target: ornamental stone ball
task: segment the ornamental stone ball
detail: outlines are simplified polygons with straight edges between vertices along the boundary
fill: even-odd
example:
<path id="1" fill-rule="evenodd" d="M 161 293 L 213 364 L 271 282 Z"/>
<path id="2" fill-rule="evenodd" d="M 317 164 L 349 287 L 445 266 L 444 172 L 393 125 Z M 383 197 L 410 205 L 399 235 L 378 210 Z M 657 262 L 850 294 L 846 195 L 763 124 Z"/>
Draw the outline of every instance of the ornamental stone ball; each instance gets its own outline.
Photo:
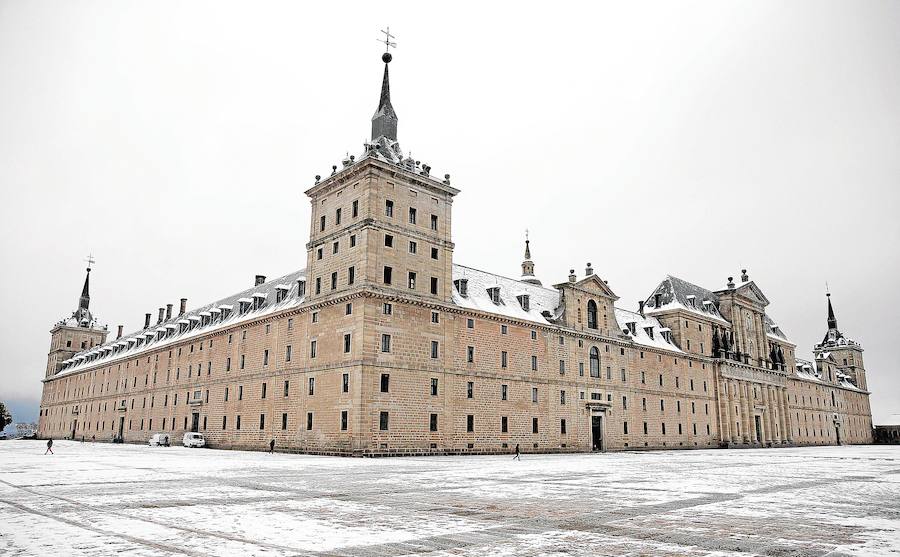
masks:
<path id="1" fill-rule="evenodd" d="M 385 52 L 382 56 L 382 61 L 387 64 L 388 63 L 392 60 L 392 56 L 389 52 Z"/>

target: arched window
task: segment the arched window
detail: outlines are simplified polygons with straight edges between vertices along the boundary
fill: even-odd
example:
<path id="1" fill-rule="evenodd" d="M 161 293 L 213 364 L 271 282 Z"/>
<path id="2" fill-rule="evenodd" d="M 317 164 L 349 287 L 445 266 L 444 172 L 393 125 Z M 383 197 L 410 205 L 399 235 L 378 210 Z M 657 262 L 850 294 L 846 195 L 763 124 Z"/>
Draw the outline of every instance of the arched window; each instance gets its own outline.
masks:
<path id="1" fill-rule="evenodd" d="M 592 347 L 590 351 L 590 377 L 600 378 L 600 358 L 599 351 L 596 347 Z"/>
<path id="2" fill-rule="evenodd" d="M 588 328 L 593 329 L 597 329 L 597 305 L 593 300 L 589 300 L 587 306 L 587 324 Z"/>

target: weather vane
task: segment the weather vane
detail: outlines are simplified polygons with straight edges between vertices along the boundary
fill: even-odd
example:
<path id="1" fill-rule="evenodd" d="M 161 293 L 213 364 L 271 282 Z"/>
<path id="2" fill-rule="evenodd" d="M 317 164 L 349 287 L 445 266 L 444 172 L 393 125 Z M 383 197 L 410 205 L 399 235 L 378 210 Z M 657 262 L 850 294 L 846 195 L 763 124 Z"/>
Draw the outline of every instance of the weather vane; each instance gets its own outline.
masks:
<path id="1" fill-rule="evenodd" d="M 90 271 L 91 265 L 95 263 L 95 259 L 93 258 L 91 254 L 89 254 L 85 260 L 88 264 L 87 270 Z"/>
<path id="2" fill-rule="evenodd" d="M 386 46 L 386 53 L 389 53 L 389 49 L 392 47 L 396 48 L 397 44 L 390 39 L 396 38 L 390 32 L 389 25 L 386 30 L 380 30 L 385 35 L 385 39 L 376 39 L 380 42 L 384 43 Z"/>

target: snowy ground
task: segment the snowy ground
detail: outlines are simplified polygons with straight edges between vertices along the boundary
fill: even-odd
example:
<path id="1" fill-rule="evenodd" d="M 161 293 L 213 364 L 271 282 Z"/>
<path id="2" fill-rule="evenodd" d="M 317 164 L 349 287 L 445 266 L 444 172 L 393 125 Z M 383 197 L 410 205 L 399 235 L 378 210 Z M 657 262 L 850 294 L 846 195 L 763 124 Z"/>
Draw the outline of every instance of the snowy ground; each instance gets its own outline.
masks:
<path id="1" fill-rule="evenodd" d="M 65 442 L 54 443 L 55 456 L 44 456 L 44 443 L 32 441 L 0 441 L 0 555 L 270 555 L 390 556 L 416 554 L 437 556 L 532 555 L 797 556 L 900 555 L 900 447 L 842 447 L 787 449 L 682 451 L 572 455 L 525 455 L 519 463 L 507 457 L 446 457 L 363 459 Z"/>

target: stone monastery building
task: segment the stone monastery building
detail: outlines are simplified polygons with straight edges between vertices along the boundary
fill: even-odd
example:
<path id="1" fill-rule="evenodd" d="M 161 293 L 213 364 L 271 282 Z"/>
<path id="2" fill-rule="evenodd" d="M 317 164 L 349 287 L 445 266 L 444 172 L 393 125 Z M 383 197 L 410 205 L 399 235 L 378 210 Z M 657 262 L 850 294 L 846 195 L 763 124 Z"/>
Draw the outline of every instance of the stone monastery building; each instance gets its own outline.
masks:
<path id="1" fill-rule="evenodd" d="M 380 102 L 372 122 L 372 138 L 359 158 L 350 157 L 306 191 L 313 206 L 305 269 L 268 281 L 260 275 L 246 290 L 189 311 L 185 298 L 176 314 L 171 305 L 145 317 L 144 329 L 110 340 L 89 309 L 89 270 L 77 311 L 53 327 L 40 412 L 39 435 L 144 443 L 155 432 L 202 431 L 212 447 L 262 449 L 273 439 L 281 450 L 348 455 L 491 453 L 520 449 L 533 452 L 871 443 L 873 433 L 862 346 L 840 333 L 829 297 L 826 337 L 813 348 L 814 362 L 797 359 L 793 343 L 766 312 L 770 301 L 746 273 L 714 291 L 668 276 L 634 312 L 617 307 L 618 296 L 588 265 L 584 274 L 547 287 L 536 278 L 527 238 L 521 276 L 515 280 L 453 262 L 452 201 L 460 191 L 402 152 L 397 140 L 398 119 L 390 101 L 388 67 L 392 55 L 386 53 Z"/>

